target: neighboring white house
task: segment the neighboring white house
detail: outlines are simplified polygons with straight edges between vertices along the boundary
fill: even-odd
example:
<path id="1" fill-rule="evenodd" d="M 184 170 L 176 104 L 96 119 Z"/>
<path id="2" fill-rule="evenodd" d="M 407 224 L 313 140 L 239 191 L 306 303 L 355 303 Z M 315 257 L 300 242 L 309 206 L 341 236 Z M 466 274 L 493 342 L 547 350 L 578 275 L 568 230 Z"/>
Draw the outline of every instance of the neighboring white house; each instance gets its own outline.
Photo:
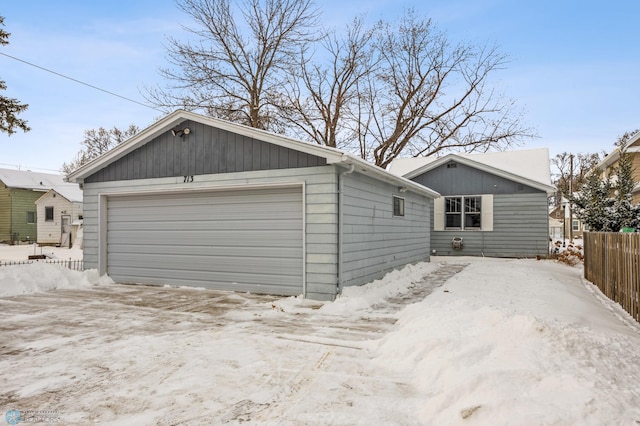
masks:
<path id="1" fill-rule="evenodd" d="M 82 191 L 77 184 L 67 184 L 65 185 L 60 185 L 55 189 L 51 189 L 35 201 L 37 212 L 37 222 L 38 236 L 37 243 L 41 245 L 54 245 L 64 247 L 70 247 L 72 246 L 82 224 L 83 216 L 83 212 Z"/>

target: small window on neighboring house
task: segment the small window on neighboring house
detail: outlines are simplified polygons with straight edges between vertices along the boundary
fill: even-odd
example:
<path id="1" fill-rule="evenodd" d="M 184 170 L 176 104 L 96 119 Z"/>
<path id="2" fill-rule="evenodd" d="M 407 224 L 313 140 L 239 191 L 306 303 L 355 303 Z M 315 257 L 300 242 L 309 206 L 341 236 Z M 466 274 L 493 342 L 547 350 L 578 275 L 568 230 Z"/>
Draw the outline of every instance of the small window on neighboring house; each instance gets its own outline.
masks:
<path id="1" fill-rule="evenodd" d="M 45 207 L 45 221 L 53 221 L 54 219 L 54 207 Z"/>
<path id="2" fill-rule="evenodd" d="M 573 220 L 573 231 L 579 231 L 580 229 L 580 225 L 579 220 Z"/>
<path id="3" fill-rule="evenodd" d="M 393 216 L 405 217 L 405 200 L 402 198 L 395 196 L 393 196 Z"/>
<path id="4" fill-rule="evenodd" d="M 27 212 L 27 223 L 30 224 L 35 224 L 36 222 L 36 212 L 30 211 L 32 212 Z"/>

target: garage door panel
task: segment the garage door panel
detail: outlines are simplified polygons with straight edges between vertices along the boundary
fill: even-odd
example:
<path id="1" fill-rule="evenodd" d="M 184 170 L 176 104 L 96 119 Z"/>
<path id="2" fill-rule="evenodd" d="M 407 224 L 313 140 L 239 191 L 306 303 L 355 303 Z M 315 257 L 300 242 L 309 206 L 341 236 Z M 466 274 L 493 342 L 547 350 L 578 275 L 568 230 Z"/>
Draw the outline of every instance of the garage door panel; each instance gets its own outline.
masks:
<path id="1" fill-rule="evenodd" d="M 151 208 L 140 207 L 126 211 L 121 211 L 115 210 L 114 219 L 121 221 L 131 221 L 136 222 L 140 220 L 140 216 L 144 215 L 146 219 L 151 221 L 155 220 L 159 221 L 202 220 L 209 220 L 213 218 L 221 220 L 233 220 L 237 219 L 238 213 L 238 209 L 243 208 L 250 209 L 243 213 L 243 218 L 258 220 L 265 217 L 271 217 L 272 219 L 294 219 L 300 217 L 300 213 L 283 210 L 281 205 L 275 204 L 257 204 L 261 206 L 259 211 L 253 211 L 253 208 L 256 204 L 252 205 L 246 204 L 242 206 L 230 206 L 212 206 L 208 205 L 196 206 L 190 206 L 188 211 L 181 206 L 162 206 Z M 111 206 L 117 210 L 119 206 Z"/>
<path id="2" fill-rule="evenodd" d="M 186 285 L 229 290 L 261 292 L 288 295 L 301 293 L 303 284 L 303 242 L 302 192 L 300 187 L 228 192 L 173 193 L 120 197 L 109 197 L 107 204 L 107 272 L 116 282 Z"/>
<path id="3" fill-rule="evenodd" d="M 152 231 L 148 232 L 138 231 L 133 231 L 129 233 L 111 234 L 115 241 L 121 242 L 120 244 L 132 246 L 145 245 L 159 245 L 163 246 L 170 245 L 216 246 L 221 245 L 248 247 L 290 247 L 294 245 L 298 247 L 299 239 L 296 234 L 289 232 L 257 231 L 251 232 L 241 231 L 235 234 L 231 230 L 217 232 L 177 231 L 168 231 L 164 232 Z M 119 237 L 129 237 L 132 239 L 128 242 Z M 114 243 L 113 248 L 119 243 Z"/>
<path id="4" fill-rule="evenodd" d="M 267 262 L 279 262 L 282 257 L 302 260 L 299 248 L 281 248 L 277 250 L 270 250 L 266 254 L 263 247 L 209 247 L 175 246 L 169 249 L 155 246 L 142 246 L 137 250 L 124 245 L 121 249 L 115 247 L 110 257 L 113 263 L 124 263 L 128 258 L 133 262 L 146 264 L 154 259 L 160 259 L 164 262 L 170 261 L 174 258 L 179 259 L 181 264 L 187 264 L 193 262 L 202 262 L 202 267 L 206 267 L 205 262 L 213 262 L 217 264 L 223 262 L 229 262 L 233 259 L 241 259 L 247 262 L 251 261 L 255 263 L 257 259 Z"/>
<path id="5" fill-rule="evenodd" d="M 264 191 L 263 195 L 255 191 L 238 190 L 236 195 L 230 192 L 218 192 L 218 197 L 209 199 L 201 196 L 205 192 L 183 193 L 169 195 L 174 199 L 180 199 L 186 204 L 197 209 L 208 206 L 213 207 L 222 211 L 231 209 L 236 211 L 238 207 L 249 207 L 257 204 L 270 205 L 277 205 L 294 201 L 298 198 L 294 192 L 282 193 L 277 193 L 271 190 L 259 190 Z M 167 204 L 166 199 L 167 195 L 162 195 L 154 194 L 150 195 L 140 194 L 133 197 L 119 197 L 110 199 L 110 203 L 118 209 L 118 213 L 126 214 L 137 209 L 146 209 L 149 211 L 170 211 L 177 208 L 179 210 L 180 205 L 175 205 Z"/>
<path id="6" fill-rule="evenodd" d="M 184 280 L 184 276 L 178 271 L 168 270 L 163 272 L 162 276 L 156 269 L 141 269 L 135 269 L 127 270 L 127 275 L 132 280 L 120 282 L 131 284 L 144 284 L 200 287 L 211 289 L 235 291 L 259 293 L 267 293 L 283 295 L 300 295 L 300 290 L 287 284 L 291 277 L 285 275 L 281 276 L 274 275 L 266 276 L 247 274 L 238 275 L 237 273 L 196 273 L 188 280 Z M 136 274 L 139 274 L 139 279 L 136 279 Z M 148 282 L 150 277 L 153 282 Z"/>
<path id="7" fill-rule="evenodd" d="M 196 220 L 190 219 L 187 221 L 147 221 L 143 222 L 129 221 L 123 221 L 111 222 L 109 228 L 109 232 L 120 231 L 130 232 L 133 231 L 157 231 L 161 226 L 164 231 L 215 231 L 231 229 L 242 229 L 248 231 L 263 231 L 267 230 L 274 231 L 285 231 L 290 230 L 294 227 L 299 230 L 302 225 L 302 218 L 296 218 L 267 219 L 257 220 L 223 220 L 211 218 L 207 220 Z"/>
<path id="8" fill-rule="evenodd" d="M 302 269 L 301 267 L 296 268 L 292 267 L 283 268 L 281 264 L 264 261 L 259 258 L 254 258 L 249 260 L 255 267 L 250 268 L 243 262 L 231 259 L 228 263 L 224 264 L 218 263 L 204 263 L 202 259 L 197 259 L 191 258 L 185 259 L 180 268 L 166 268 L 167 260 L 163 260 L 163 256 L 152 256 L 150 259 L 138 258 L 140 267 L 131 266 L 126 269 L 122 268 L 118 272 L 129 271 L 144 270 L 154 276 L 170 276 L 185 279 L 190 279 L 197 276 L 203 277 L 208 276 L 214 277 L 217 274 L 228 274 L 228 278 L 232 281 L 236 281 L 240 282 L 245 281 L 239 277 L 247 275 L 259 280 L 265 279 L 270 276 L 287 277 L 293 277 L 298 275 Z M 185 277 L 184 273 L 188 273 L 188 277 Z M 136 276 L 141 276 L 138 272 Z M 245 272 L 240 272 L 244 269 Z"/>

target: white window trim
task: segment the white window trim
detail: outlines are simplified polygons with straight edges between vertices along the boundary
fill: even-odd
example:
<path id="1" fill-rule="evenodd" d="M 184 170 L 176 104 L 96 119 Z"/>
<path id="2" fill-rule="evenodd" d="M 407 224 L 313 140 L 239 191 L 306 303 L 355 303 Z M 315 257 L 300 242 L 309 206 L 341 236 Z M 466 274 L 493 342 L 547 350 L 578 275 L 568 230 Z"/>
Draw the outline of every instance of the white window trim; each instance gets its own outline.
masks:
<path id="1" fill-rule="evenodd" d="M 444 196 L 434 199 L 434 231 L 474 232 L 490 232 L 494 230 L 493 225 L 493 194 L 486 194 L 482 195 L 472 195 L 462 196 L 454 195 Z M 445 226 L 445 197 L 481 197 L 481 228 L 463 229 L 447 229 Z"/>

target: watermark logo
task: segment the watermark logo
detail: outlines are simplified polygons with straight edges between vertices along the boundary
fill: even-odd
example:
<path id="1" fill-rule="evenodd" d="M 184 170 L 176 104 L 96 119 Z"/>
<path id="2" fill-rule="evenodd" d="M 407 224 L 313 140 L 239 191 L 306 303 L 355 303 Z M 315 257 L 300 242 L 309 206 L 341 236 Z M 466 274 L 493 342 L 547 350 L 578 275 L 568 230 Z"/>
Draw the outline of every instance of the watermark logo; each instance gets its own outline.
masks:
<path id="1" fill-rule="evenodd" d="M 22 419 L 21 412 L 18 410 L 9 410 L 6 414 L 6 420 L 8 424 L 13 425 L 17 425 Z"/>
<path id="2" fill-rule="evenodd" d="M 11 425 L 17 425 L 21 423 L 57 423 L 61 420 L 58 411 L 54 410 L 17 410 L 13 409 L 8 411 L 5 416 L 6 422 Z"/>

